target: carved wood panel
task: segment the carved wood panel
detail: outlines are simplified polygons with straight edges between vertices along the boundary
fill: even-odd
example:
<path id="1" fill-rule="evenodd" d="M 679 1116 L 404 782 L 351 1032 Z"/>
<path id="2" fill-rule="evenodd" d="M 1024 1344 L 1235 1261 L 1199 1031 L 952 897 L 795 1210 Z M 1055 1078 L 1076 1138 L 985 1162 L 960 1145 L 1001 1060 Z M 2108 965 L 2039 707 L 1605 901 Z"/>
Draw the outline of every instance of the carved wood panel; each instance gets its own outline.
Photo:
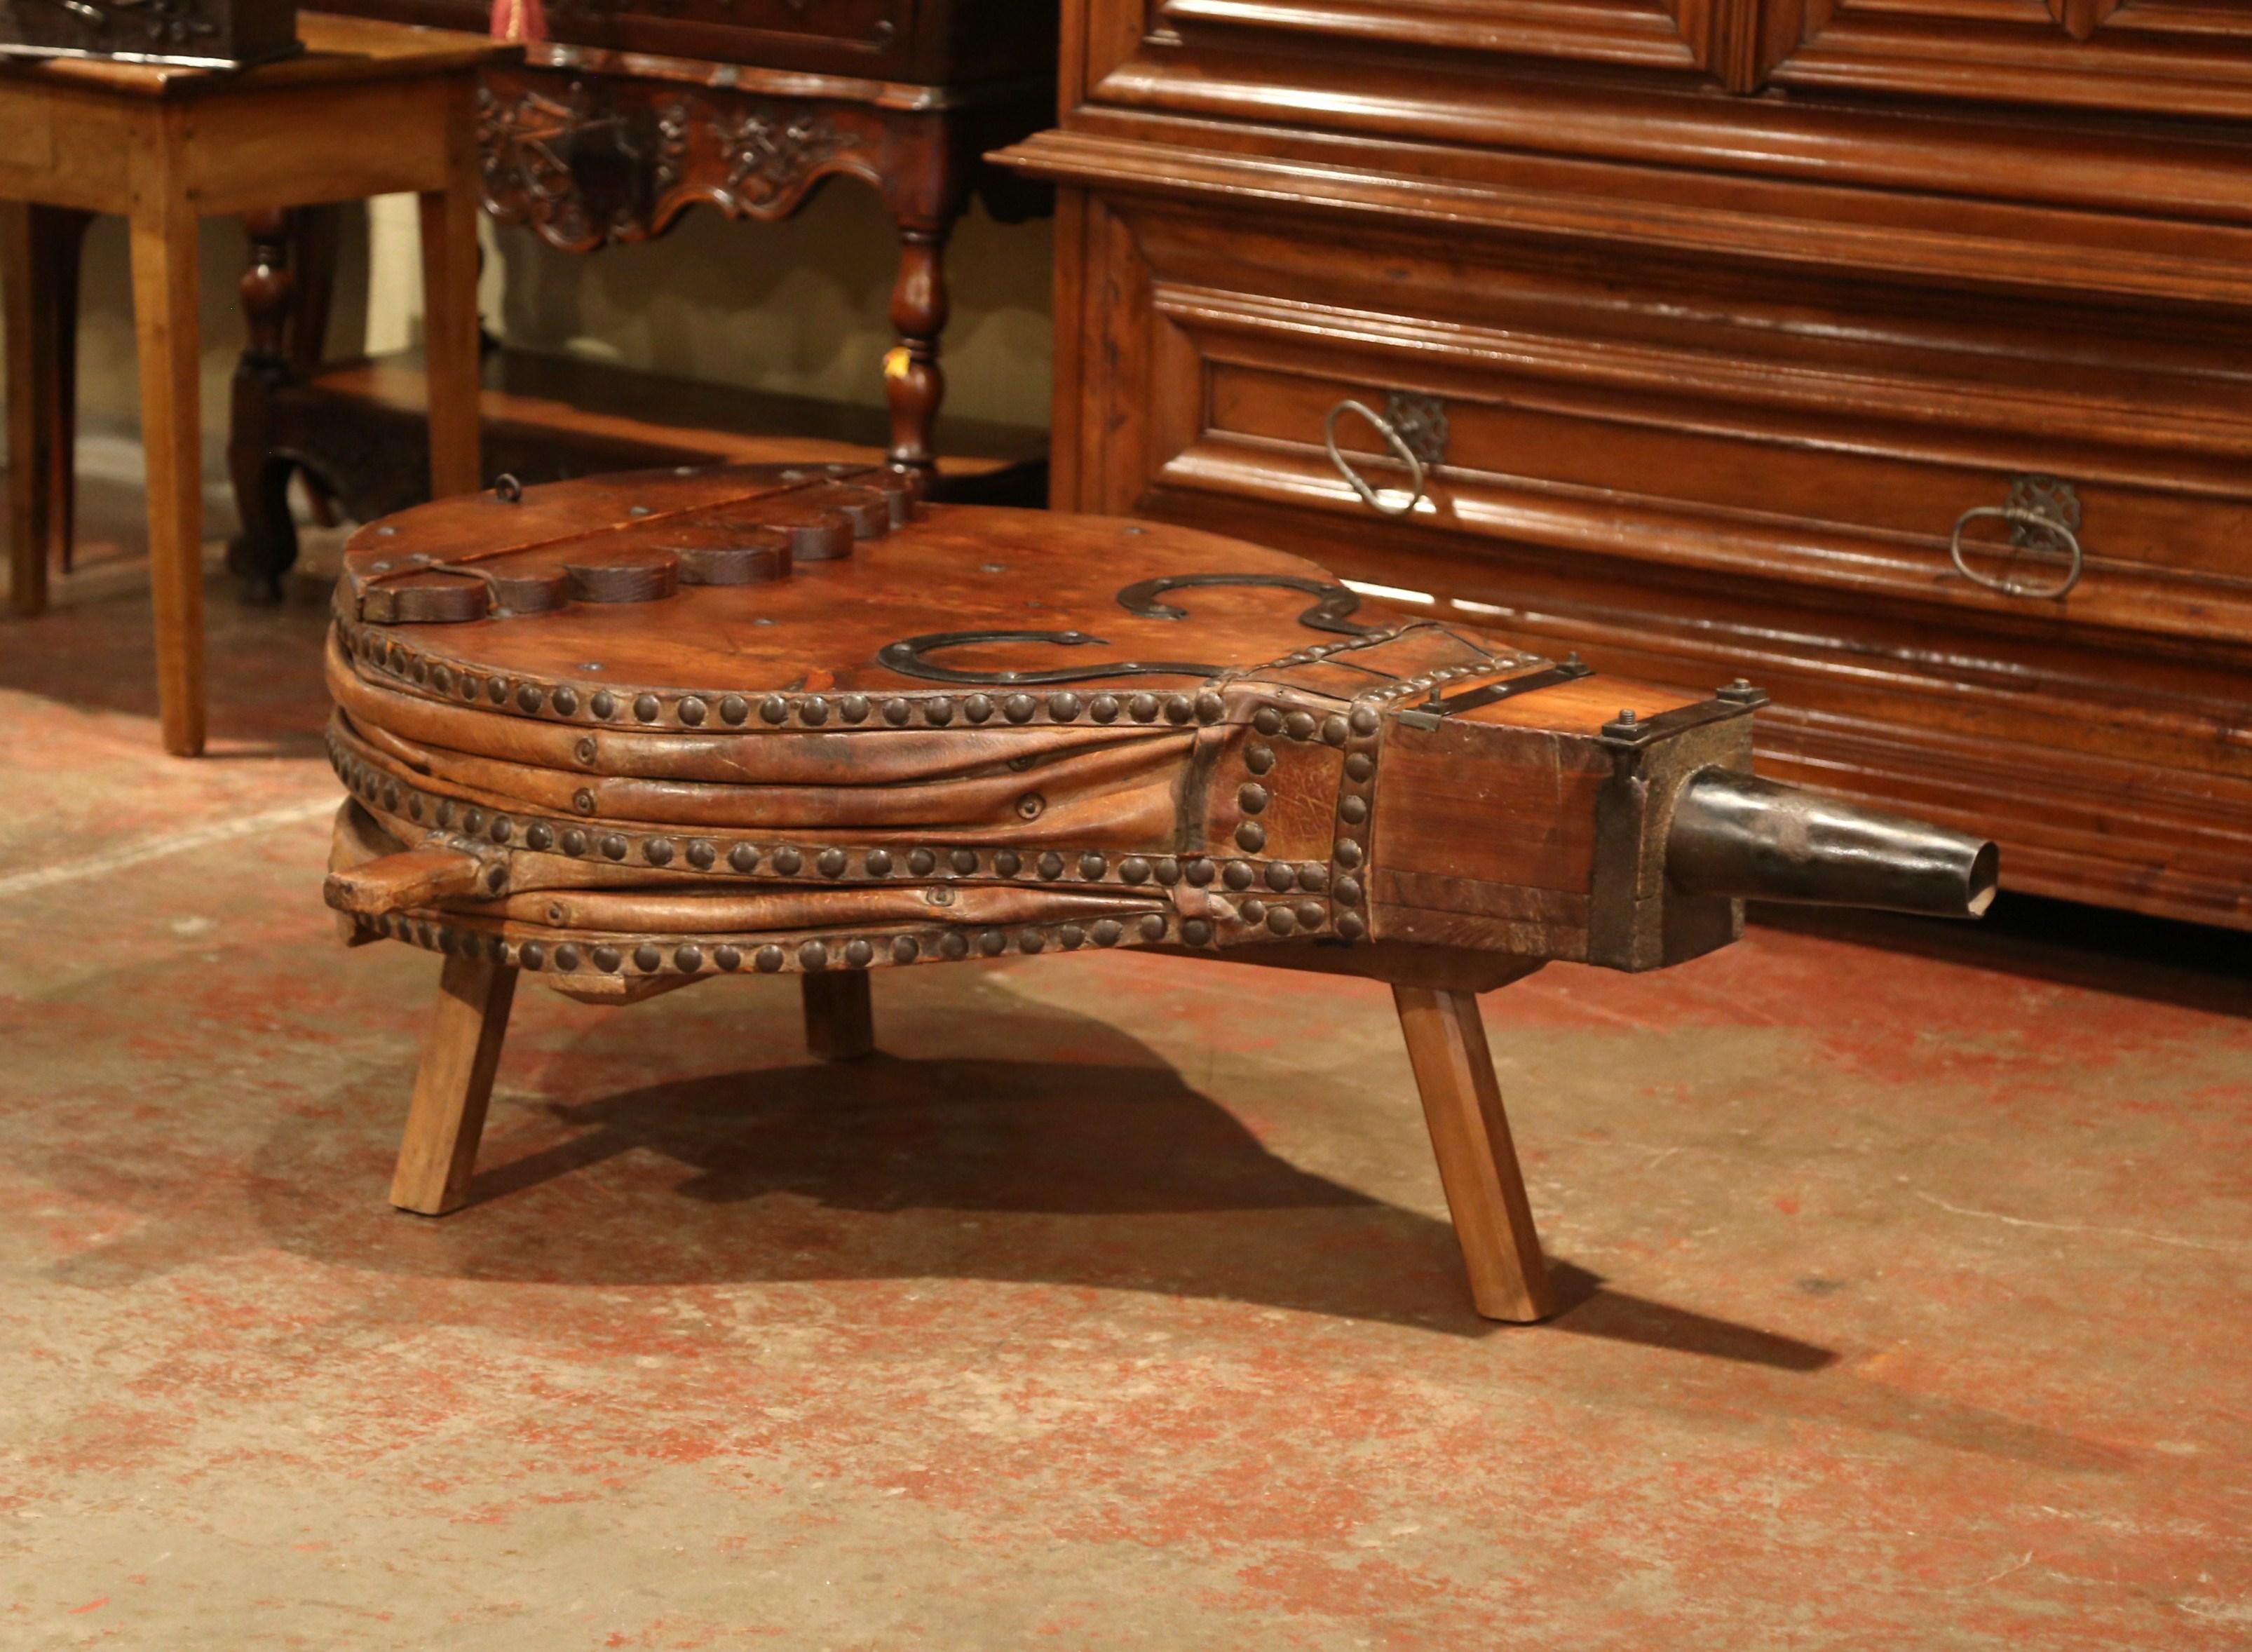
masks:
<path id="1" fill-rule="evenodd" d="M 527 224 L 560 249 L 578 252 L 660 235 L 692 204 L 711 204 L 732 216 L 775 220 L 795 212 L 818 181 L 837 172 L 854 175 L 880 188 L 899 181 L 886 163 L 919 141 L 912 133 L 903 139 L 884 115 L 862 106 L 815 100 L 781 100 L 605 79 L 524 73 L 491 75 L 479 94 L 479 134 L 484 205 L 501 221 Z M 924 142 L 944 148 L 935 123 Z"/>
<path id="2" fill-rule="evenodd" d="M 1602 64 L 1668 72 L 1651 85 L 1715 85 L 1748 94 L 1776 84 L 1963 100 L 2252 119 L 2252 6 L 2242 0 L 1088 0 L 1084 58 L 1066 68 L 1084 77 L 1067 91 L 1101 101 L 1212 106 L 1220 99 L 1260 102 L 1248 88 L 1266 88 L 1261 115 L 1298 123 L 1366 123 L 1438 94 L 1414 85 L 1418 59 L 1438 82 L 1499 72 L 1506 80 L 1537 80 L 1539 64 Z M 1373 78 L 1360 94 L 1326 90 L 1346 70 Z"/>
<path id="3" fill-rule="evenodd" d="M 2237 0 L 1763 0 L 1754 77 L 1787 83 L 2019 102 L 2053 103 L 2177 114 L 2252 115 L 2252 10 Z"/>

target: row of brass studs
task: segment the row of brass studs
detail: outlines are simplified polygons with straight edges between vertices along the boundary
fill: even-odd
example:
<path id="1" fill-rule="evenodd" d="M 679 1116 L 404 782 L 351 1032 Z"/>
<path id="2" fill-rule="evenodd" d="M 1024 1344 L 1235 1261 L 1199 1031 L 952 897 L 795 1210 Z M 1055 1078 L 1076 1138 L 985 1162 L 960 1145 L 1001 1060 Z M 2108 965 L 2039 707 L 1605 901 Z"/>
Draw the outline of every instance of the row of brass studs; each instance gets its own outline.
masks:
<path id="1" fill-rule="evenodd" d="M 1433 668 L 1411 678 L 1402 679 L 1359 697 L 1363 700 L 1387 702 L 1424 694 L 1468 676 L 1491 676 L 1549 663 L 1540 657 L 1521 655 L 1511 657 L 1488 657 L 1484 661 Z"/>
<path id="2" fill-rule="evenodd" d="M 812 938 L 796 942 L 664 938 L 511 942 L 495 934 L 397 913 L 354 920 L 362 931 L 462 957 L 483 959 L 537 972 L 640 975 L 799 972 L 957 961 L 973 956 L 1039 955 L 1053 946 L 1061 951 L 1160 943 L 1172 937 L 1192 947 L 1213 944 L 1215 926 L 1205 917 L 1182 920 L 1175 930 L 1164 912 L 1151 912 L 1124 919 L 1103 918 L 1087 924 L 999 926 L 945 931 L 936 936 L 909 934 Z M 1318 927 L 1320 916 L 1293 913 L 1293 925 L 1303 916 L 1309 928 Z"/>
<path id="3" fill-rule="evenodd" d="M 331 736 L 331 763 L 345 788 L 383 813 L 435 830 L 500 846 L 622 864 L 635 859 L 661 871 L 717 872 L 721 864 L 733 875 L 796 879 L 810 869 L 824 878 L 843 882 L 858 867 L 860 879 L 942 876 L 1126 886 L 1206 887 L 1218 880 L 1233 890 L 1248 889 L 1262 876 L 1270 889 L 1324 889 L 1330 872 L 1322 862 L 1269 862 L 1133 854 L 1116 857 L 1093 849 L 1074 854 L 1053 847 L 1031 855 L 1006 847 L 997 850 L 918 846 L 908 849 L 774 847 L 699 837 L 643 836 L 537 819 L 527 821 L 449 798 L 424 793 L 359 758 Z M 505 869 L 496 866 L 496 893 L 504 887 Z"/>
<path id="4" fill-rule="evenodd" d="M 1335 912 L 1335 933 L 1350 943 L 1365 938 L 1368 926 L 1363 910 L 1366 843 L 1371 832 L 1382 717 L 1366 700 L 1355 704 L 1346 718 L 1350 737 L 1340 777 L 1330 893 Z"/>
<path id="5" fill-rule="evenodd" d="M 1226 701 L 1217 691 L 1083 694 L 1065 689 L 1048 694 L 891 695 L 658 694 L 644 690 L 628 696 L 604 687 L 584 695 L 573 686 L 479 674 L 465 667 L 434 660 L 368 629 L 352 636 L 347 627 L 346 649 L 366 666 L 432 694 L 527 714 L 609 721 L 627 717 L 643 726 L 705 726 L 820 728 L 879 724 L 892 728 L 983 725 L 997 718 L 1010 725 L 1095 723 L 1212 725 L 1226 718 Z"/>
<path id="6" fill-rule="evenodd" d="M 1196 693 L 1083 694 L 1062 689 L 1040 696 L 1021 692 L 1008 694 L 823 695 L 635 693 L 629 696 L 604 687 L 586 695 L 572 686 L 480 673 L 455 664 L 434 660 L 368 626 L 355 630 L 340 623 L 348 652 L 379 671 L 438 695 L 527 714 L 577 719 L 582 712 L 599 723 L 629 718 L 643 726 L 750 727 L 818 728 L 865 726 L 873 720 L 891 728 L 984 725 L 997 717 L 1011 725 L 1095 723 L 1216 724 L 1227 715 L 1224 698 L 1210 687 Z M 1417 694 L 1460 677 L 1540 663 L 1528 656 L 1444 667 L 1398 681 L 1378 693 L 1384 699 Z M 1338 653 L 1392 639 L 1412 626 L 1305 650 L 1243 673 L 1318 662 Z M 1311 713 L 1296 712 L 1290 738 L 1311 739 Z"/>
<path id="7" fill-rule="evenodd" d="M 1337 655 L 1363 650 L 1393 641 L 1407 632 L 1434 624 L 1429 621 L 1411 621 L 1367 633 L 1312 645 L 1273 660 L 1254 670 L 1277 670 L 1322 663 Z"/>

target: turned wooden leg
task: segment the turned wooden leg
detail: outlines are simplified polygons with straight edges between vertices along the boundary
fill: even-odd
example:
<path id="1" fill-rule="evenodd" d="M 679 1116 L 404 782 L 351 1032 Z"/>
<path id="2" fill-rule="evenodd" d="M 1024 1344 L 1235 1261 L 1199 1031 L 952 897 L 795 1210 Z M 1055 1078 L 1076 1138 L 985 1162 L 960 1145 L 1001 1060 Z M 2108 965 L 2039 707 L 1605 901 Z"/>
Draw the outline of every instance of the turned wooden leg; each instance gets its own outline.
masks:
<path id="1" fill-rule="evenodd" d="M 5 383 L 8 401 L 9 534 L 11 608 L 26 617 L 43 612 L 46 601 L 48 526 L 45 489 L 47 417 L 39 398 L 46 376 L 41 363 L 46 333 L 38 311 L 38 261 L 34 246 L 31 206 L 0 201 L 0 304 L 4 304 Z"/>
<path id="2" fill-rule="evenodd" d="M 943 269 L 943 254 L 952 220 L 900 219 L 900 260 L 891 302 L 891 318 L 900 340 L 886 355 L 884 368 L 893 437 L 888 457 L 893 466 L 931 475 L 935 468 L 935 425 L 946 386 L 939 359 L 939 340 L 950 310 Z"/>
<path id="3" fill-rule="evenodd" d="M 452 187 L 420 196 L 420 224 L 424 286 L 424 344 L 433 498 L 474 492 L 483 485 L 480 454 L 477 199 L 474 183 L 476 154 L 472 92 L 465 80 L 454 112 Z"/>
<path id="4" fill-rule="evenodd" d="M 196 212 L 183 190 L 168 184 L 143 193 L 131 220 L 131 255 L 149 511 L 149 553 L 160 708 L 164 748 L 174 755 L 194 756 L 204 749 L 205 728 L 203 618 L 198 282 Z"/>
<path id="5" fill-rule="evenodd" d="M 240 533 L 229 548 L 228 566 L 242 582 L 245 599 L 254 602 L 280 600 L 282 576 L 296 560 L 297 542 L 288 498 L 291 464 L 272 456 L 273 399 L 295 375 L 289 347 L 297 278 L 291 256 L 295 240 L 293 213 L 274 208 L 243 214 L 250 258 L 238 286 L 247 338 L 233 377 L 228 452 L 229 468 L 236 498 Z"/>
<path id="6" fill-rule="evenodd" d="M 396 1207 L 429 1216 L 444 1215 L 465 1202 L 519 971 L 486 960 L 448 956 L 443 967 L 435 1011 L 418 1072 L 390 1197 Z"/>
<path id="7" fill-rule="evenodd" d="M 1476 994 L 1394 986 L 1394 997 L 1477 1311 L 1490 1318 L 1526 1323 L 1545 1318 L 1557 1310 L 1496 1079 Z"/>
<path id="8" fill-rule="evenodd" d="M 865 972 L 855 972 L 845 973 L 808 973 L 802 977 L 807 1040 L 810 1051 L 819 1059 L 832 1061 L 855 1060 L 871 1054 L 874 1048 L 871 984 Z"/>

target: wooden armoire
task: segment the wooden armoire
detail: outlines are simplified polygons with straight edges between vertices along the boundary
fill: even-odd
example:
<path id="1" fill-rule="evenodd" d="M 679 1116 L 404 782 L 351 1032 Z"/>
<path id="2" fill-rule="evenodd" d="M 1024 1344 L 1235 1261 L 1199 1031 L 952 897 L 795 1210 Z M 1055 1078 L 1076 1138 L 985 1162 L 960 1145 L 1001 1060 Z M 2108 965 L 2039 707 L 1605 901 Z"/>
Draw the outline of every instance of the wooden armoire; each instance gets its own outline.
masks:
<path id="1" fill-rule="evenodd" d="M 1776 696 L 1761 720 L 1768 773 L 1994 833 L 2011 888 L 2252 929 L 2252 4 L 2243 0 L 1065 0 L 1061 124 L 1001 157 L 1060 186 L 1054 503 L 1197 523 L 1269 542 L 1597 666 L 1704 687 L 1746 674 Z"/>

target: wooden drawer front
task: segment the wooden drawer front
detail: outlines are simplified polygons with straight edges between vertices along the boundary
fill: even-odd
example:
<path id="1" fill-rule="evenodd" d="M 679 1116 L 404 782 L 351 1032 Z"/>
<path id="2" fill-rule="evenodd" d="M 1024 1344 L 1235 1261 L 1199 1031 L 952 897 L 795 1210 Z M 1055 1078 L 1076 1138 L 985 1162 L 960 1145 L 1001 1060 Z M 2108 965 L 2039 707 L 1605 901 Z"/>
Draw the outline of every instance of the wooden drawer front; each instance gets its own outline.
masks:
<path id="1" fill-rule="evenodd" d="M 546 8 L 550 38 L 528 51 L 531 63 L 573 69 L 574 47 L 629 52 L 767 69 L 935 86 L 1043 80 L 1054 73 L 1057 14 L 1054 0 L 646 0 L 624 7 L 600 0 L 551 0 Z M 408 24 L 483 32 L 490 18 L 489 0 L 322 0 L 326 9 Z"/>
<path id="2" fill-rule="evenodd" d="M 718 56 L 766 66 L 882 75 L 904 66 L 913 41 L 914 0 L 666 0 L 665 3 L 618 10 L 611 15 L 612 38 L 605 43 L 624 50 L 686 55 Z M 724 52 L 713 48 L 724 39 Z"/>
<path id="3" fill-rule="evenodd" d="M 1783 329 L 1747 284 L 1741 314 L 1674 289 L 1670 317 L 1643 310 L 1630 287 L 1520 284 L 1478 323 L 1276 299 L 1226 287 L 1166 282 L 1164 234 L 1151 237 L 1161 266 L 1148 290 L 1153 320 L 1143 483 L 1300 505 L 1379 523 L 1324 451 L 1326 415 L 1348 398 L 1382 413 L 1397 393 L 1433 401 L 1444 412 L 1445 450 L 1408 522 L 1448 535 L 1770 581 L 1851 596 L 1991 613 L 2035 626 L 2092 625 L 2242 645 L 2252 634 L 2252 401 L 2242 380 L 2193 368 L 2196 350 L 2149 323 L 2103 338 L 2075 335 L 2070 313 L 2051 308 L 2047 356 L 2012 354 L 2028 342 L 1934 300 L 1931 316 L 1841 313 L 1835 291 L 1799 295 L 1800 327 Z M 1964 511 L 2004 506 L 2026 478 L 2054 478 L 2076 499 L 2084 568 L 2066 596 L 2004 596 L 1956 569 L 1950 533 Z M 1972 574 L 2047 586 L 2069 571 L 2059 537 L 2013 561 L 1991 514 L 1966 526 L 1964 560 Z M 1341 450 L 1397 505 L 1405 472 L 1370 424 L 1348 414 L 1335 427 Z M 1398 255 L 1371 261 L 1408 277 L 1414 266 Z M 1554 331 L 1595 321 L 1609 334 Z"/>
<path id="4" fill-rule="evenodd" d="M 1240 45 L 1275 45 L 1295 52 L 1317 52 L 1354 57 L 1376 45 L 1490 57 L 1533 55 L 1682 70 L 1701 69 L 1711 62 L 1716 17 L 1743 0 L 1150 0 L 1149 26 L 1190 40 Z"/>

